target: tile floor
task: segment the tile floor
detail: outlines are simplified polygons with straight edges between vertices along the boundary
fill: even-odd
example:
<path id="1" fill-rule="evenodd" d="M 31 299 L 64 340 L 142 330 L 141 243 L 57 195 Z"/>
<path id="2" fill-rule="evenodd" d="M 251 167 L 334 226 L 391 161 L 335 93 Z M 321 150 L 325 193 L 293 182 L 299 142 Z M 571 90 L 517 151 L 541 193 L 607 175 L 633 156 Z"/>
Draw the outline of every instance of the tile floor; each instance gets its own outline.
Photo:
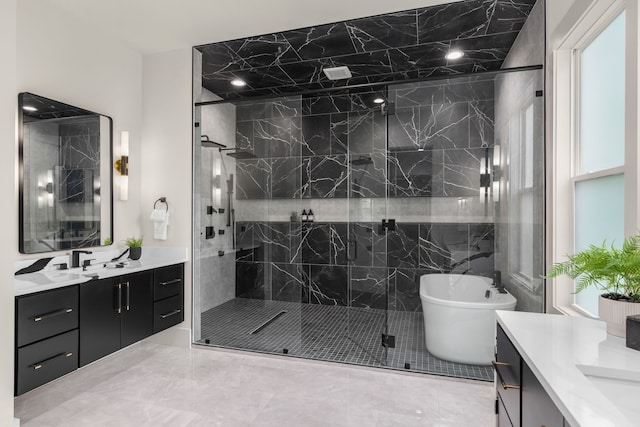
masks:
<path id="1" fill-rule="evenodd" d="M 180 348 L 141 342 L 17 398 L 15 402 L 16 416 L 22 419 L 22 427 L 81 426 L 155 427 L 206 426 L 430 426 L 495 426 L 493 411 L 493 387 L 491 383 L 448 379 L 424 375 L 306 360 L 204 348 Z"/>
<path id="2" fill-rule="evenodd" d="M 239 298 L 235 298 L 203 313 L 201 319 L 201 344 L 208 338 L 211 344 L 229 348 L 247 349 L 281 354 L 285 348 L 289 355 L 311 359 L 332 361 L 369 366 L 378 366 L 404 370 L 407 363 L 412 371 L 462 378 L 493 381 L 493 370 L 491 366 L 468 365 L 446 361 L 431 355 L 426 349 L 423 317 L 421 312 L 387 311 L 383 310 Z M 395 336 L 395 348 L 386 349 L 381 344 L 381 336 L 386 323 L 389 327 L 389 334 Z M 286 312 L 256 334 L 249 333 L 282 312 Z"/>

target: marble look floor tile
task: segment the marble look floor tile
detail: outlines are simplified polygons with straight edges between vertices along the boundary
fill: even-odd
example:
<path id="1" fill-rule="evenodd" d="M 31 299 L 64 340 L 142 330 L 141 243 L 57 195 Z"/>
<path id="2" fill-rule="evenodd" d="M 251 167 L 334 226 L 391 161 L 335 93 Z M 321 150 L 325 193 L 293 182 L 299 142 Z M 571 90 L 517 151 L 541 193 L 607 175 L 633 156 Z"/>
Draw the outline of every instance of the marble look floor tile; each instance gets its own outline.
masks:
<path id="1" fill-rule="evenodd" d="M 450 426 L 492 426 L 496 421 L 492 413 L 494 393 L 492 384 L 349 366 L 332 363 L 293 359 L 239 352 L 196 348 L 190 349 L 143 343 L 139 343 L 15 399 L 15 411 L 25 427 L 90 426 L 153 427 L 210 426 Z"/>

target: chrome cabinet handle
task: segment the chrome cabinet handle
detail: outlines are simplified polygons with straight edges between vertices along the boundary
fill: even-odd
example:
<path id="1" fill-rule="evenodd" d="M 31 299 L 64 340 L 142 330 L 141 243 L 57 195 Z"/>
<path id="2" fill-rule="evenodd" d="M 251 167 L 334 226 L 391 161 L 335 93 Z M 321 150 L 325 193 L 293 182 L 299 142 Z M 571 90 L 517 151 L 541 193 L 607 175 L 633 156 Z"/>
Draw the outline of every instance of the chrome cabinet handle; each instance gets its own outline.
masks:
<path id="1" fill-rule="evenodd" d="M 118 306 L 116 310 L 116 311 L 119 315 L 122 311 L 122 284 L 119 283 L 117 286 L 117 298 Z"/>
<path id="2" fill-rule="evenodd" d="M 126 282 L 126 311 L 130 311 L 130 282 Z"/>
<path id="3" fill-rule="evenodd" d="M 43 314 L 37 315 L 31 318 L 34 322 L 38 322 L 49 318 L 68 313 L 70 313 L 74 310 L 71 308 L 62 308 L 64 309 L 57 310 Z"/>
<path id="4" fill-rule="evenodd" d="M 515 385 L 511 385 L 504 383 L 506 382 L 501 382 L 501 384 L 504 390 L 513 389 L 519 389 L 522 387 Z"/>
<path id="5" fill-rule="evenodd" d="M 166 282 L 162 282 L 161 281 L 160 286 L 164 286 L 172 284 L 181 282 L 181 279 L 177 278 Z"/>
<path id="6" fill-rule="evenodd" d="M 510 363 L 504 362 L 493 361 L 491 362 L 494 367 L 502 366 L 506 367 L 511 365 Z"/>
<path id="7" fill-rule="evenodd" d="M 177 309 L 165 314 L 160 315 L 161 320 L 162 319 L 166 319 L 164 318 L 170 317 L 177 314 L 181 313 L 181 310 L 179 309 Z"/>
<path id="8" fill-rule="evenodd" d="M 61 353 L 59 354 L 44 360 L 40 362 L 38 362 L 29 366 L 35 370 L 42 369 L 43 365 L 53 360 L 64 356 L 65 357 L 70 357 L 74 354 L 71 352 L 64 352 L 66 353 Z"/>

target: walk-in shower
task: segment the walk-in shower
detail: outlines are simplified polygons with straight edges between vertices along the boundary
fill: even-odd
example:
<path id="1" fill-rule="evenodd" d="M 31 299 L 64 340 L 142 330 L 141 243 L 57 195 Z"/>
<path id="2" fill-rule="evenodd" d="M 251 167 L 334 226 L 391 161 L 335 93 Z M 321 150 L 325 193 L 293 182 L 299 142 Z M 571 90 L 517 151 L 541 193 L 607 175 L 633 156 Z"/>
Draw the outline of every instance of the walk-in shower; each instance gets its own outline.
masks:
<path id="1" fill-rule="evenodd" d="M 499 271 L 506 289 L 517 298 L 519 310 L 541 311 L 543 298 L 540 276 L 543 272 L 543 109 L 544 72 L 539 64 L 520 61 L 535 44 L 530 41 L 513 54 L 508 52 L 534 3 L 525 1 L 491 42 L 486 35 L 507 21 L 490 22 L 477 37 L 476 43 L 498 43 L 465 53 L 466 66 L 440 64 L 434 59 L 402 59 L 416 47 L 388 48 L 391 39 L 371 47 L 370 57 L 384 51 L 382 61 L 393 58 L 388 68 L 427 66 L 431 71 L 402 72 L 386 82 L 381 64 L 365 82 L 338 89 L 310 69 L 315 66 L 312 45 L 298 45 L 298 31 L 205 46 L 195 50 L 194 169 L 194 342 L 198 344 L 492 381 L 492 367 L 447 361 L 429 354 L 425 340 L 425 323 L 419 291 L 420 276 L 445 273 L 492 278 Z M 435 11 L 426 8 L 391 15 L 412 25 Z M 241 95 L 227 88 L 228 76 L 245 77 L 250 83 Z M 297 78 L 323 82 L 316 85 L 288 84 Z M 346 62 L 346 52 L 318 62 Z M 365 71 L 357 63 L 351 63 L 354 78 Z M 509 5 L 494 6 L 496 16 L 502 16 Z M 278 58 L 273 64 L 265 58 L 270 52 Z M 459 319 L 439 318 L 433 322 L 455 322 Z M 352 21 L 349 28 L 357 28 L 361 21 Z"/>

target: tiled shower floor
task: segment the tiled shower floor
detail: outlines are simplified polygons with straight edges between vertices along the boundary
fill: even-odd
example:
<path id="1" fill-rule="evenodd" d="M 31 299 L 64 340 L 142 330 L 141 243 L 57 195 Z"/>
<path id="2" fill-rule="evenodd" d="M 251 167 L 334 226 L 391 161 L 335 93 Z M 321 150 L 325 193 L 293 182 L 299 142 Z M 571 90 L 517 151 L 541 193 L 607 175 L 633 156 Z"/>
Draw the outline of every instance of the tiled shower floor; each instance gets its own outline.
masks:
<path id="1" fill-rule="evenodd" d="M 247 349 L 281 354 L 286 350 L 287 354 L 299 357 L 363 365 L 404 369 L 407 362 L 411 371 L 454 377 L 490 381 L 494 380 L 491 366 L 466 365 L 442 360 L 428 353 L 425 344 L 423 317 L 421 313 L 388 311 L 389 334 L 396 336 L 396 347 L 387 350 L 380 345 L 381 335 L 384 329 L 385 310 L 369 309 L 237 298 L 202 313 L 202 338 L 199 343 L 225 347 Z M 250 333 L 282 310 L 286 312 L 258 332 Z"/>

